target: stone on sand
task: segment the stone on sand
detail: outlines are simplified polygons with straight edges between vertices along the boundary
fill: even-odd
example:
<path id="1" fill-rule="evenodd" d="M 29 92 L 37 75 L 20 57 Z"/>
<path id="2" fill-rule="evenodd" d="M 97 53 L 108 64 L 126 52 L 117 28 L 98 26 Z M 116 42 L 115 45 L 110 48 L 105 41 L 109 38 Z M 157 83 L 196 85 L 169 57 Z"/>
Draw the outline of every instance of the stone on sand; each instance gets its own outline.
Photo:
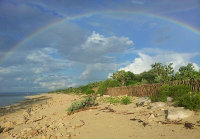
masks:
<path id="1" fill-rule="evenodd" d="M 181 107 L 176 107 L 178 108 L 172 107 L 170 107 L 167 111 L 167 119 L 170 120 L 179 120 L 187 118 L 193 115 L 195 113 L 192 111 L 188 110 Z"/>
<path id="2" fill-rule="evenodd" d="M 31 129 L 33 130 L 28 131 L 28 135 L 35 136 L 38 132 L 39 131 L 35 129 Z"/>
<path id="3" fill-rule="evenodd" d="M 154 114 L 152 114 L 148 117 L 148 121 L 151 121 L 155 119 L 155 118 Z"/>
<path id="4" fill-rule="evenodd" d="M 2 123 L 2 127 L 6 127 L 10 128 L 14 126 L 15 123 L 10 121 L 9 121 Z"/>
<path id="5" fill-rule="evenodd" d="M 3 129 L 3 132 L 7 132 L 12 129 L 8 127 L 7 127 Z"/>
<path id="6" fill-rule="evenodd" d="M 139 98 L 137 103 L 135 104 L 138 106 L 146 106 L 150 104 L 151 102 L 150 98 L 148 97 L 143 97 Z"/>
<path id="7" fill-rule="evenodd" d="M 151 109 L 162 108 L 167 105 L 165 104 L 167 103 L 161 102 L 154 102 L 156 103 L 151 103 L 149 107 L 147 108 Z"/>

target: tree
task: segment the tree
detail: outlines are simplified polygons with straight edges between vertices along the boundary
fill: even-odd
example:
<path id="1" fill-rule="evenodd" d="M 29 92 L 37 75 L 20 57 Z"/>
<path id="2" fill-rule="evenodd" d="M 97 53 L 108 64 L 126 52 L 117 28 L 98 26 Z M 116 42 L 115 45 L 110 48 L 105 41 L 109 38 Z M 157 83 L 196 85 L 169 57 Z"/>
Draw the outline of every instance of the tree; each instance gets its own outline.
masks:
<path id="1" fill-rule="evenodd" d="M 179 70 L 175 75 L 176 80 L 185 80 L 193 78 L 195 78 L 199 77 L 199 72 L 194 69 L 194 65 L 191 63 L 190 63 L 186 66 L 181 66 L 179 69 Z"/>
<path id="2" fill-rule="evenodd" d="M 151 69 L 150 71 L 146 72 L 144 72 L 140 74 L 141 78 L 140 83 L 142 80 L 146 80 L 148 84 L 149 83 L 155 83 L 156 74 L 154 72 L 153 73 Z"/>
<path id="3" fill-rule="evenodd" d="M 174 63 L 167 64 L 169 65 L 164 65 L 161 63 L 154 63 L 156 64 L 152 64 L 151 67 L 152 67 L 151 72 L 153 72 L 155 75 L 156 76 L 154 80 L 156 81 L 154 82 L 167 82 L 172 80 L 174 71 L 172 65 Z"/>
<path id="4" fill-rule="evenodd" d="M 129 71 L 127 72 L 123 70 L 119 71 L 115 72 L 117 73 L 113 73 L 113 75 L 111 77 L 115 80 L 119 81 L 120 82 L 122 86 L 129 84 L 130 82 L 134 80 L 135 76 L 132 72 Z"/>

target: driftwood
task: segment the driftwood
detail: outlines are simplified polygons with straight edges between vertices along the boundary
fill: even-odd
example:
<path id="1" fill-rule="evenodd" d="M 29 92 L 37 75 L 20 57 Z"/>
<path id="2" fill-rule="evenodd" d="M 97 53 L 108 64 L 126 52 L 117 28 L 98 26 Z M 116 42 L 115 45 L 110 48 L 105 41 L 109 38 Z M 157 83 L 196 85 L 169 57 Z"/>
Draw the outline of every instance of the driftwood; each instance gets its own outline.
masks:
<path id="1" fill-rule="evenodd" d="M 149 124 L 145 122 L 140 119 L 133 118 L 129 120 L 133 121 L 137 121 L 138 123 L 142 123 L 142 124 L 144 127 Z"/>
<path id="2" fill-rule="evenodd" d="M 186 122 L 181 122 L 181 120 L 179 121 L 157 121 L 158 123 L 167 124 L 171 124 L 180 125 L 184 125 L 184 128 L 189 129 L 193 129 L 195 125 L 194 123 Z"/>
<path id="3" fill-rule="evenodd" d="M 116 111 L 108 107 L 104 107 L 106 108 L 100 109 L 100 111 L 107 112 L 116 112 Z"/>

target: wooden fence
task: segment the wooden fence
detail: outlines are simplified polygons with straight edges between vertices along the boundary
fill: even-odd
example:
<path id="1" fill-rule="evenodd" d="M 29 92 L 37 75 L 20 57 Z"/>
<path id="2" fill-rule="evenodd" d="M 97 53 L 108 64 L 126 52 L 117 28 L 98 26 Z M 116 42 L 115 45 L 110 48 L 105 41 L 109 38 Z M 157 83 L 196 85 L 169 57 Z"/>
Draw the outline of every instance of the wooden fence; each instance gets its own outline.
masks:
<path id="1" fill-rule="evenodd" d="M 155 84 L 147 84 L 135 86 L 126 86 L 120 87 L 108 88 L 105 94 L 107 95 L 114 96 L 125 95 L 142 96 L 149 96 L 157 94 L 159 89 L 163 84 L 162 83 L 159 83 Z M 198 80 L 190 80 L 176 81 L 170 82 L 166 84 L 173 85 L 179 85 L 184 84 L 190 86 L 192 90 L 197 92 L 200 91 L 200 79 L 196 79 Z"/>

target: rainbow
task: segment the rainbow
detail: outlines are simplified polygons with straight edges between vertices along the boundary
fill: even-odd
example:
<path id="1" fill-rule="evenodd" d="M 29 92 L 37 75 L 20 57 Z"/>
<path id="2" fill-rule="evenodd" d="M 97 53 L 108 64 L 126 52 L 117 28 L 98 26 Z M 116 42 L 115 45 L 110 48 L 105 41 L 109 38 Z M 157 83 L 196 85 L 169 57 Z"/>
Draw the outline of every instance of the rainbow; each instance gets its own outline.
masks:
<path id="1" fill-rule="evenodd" d="M 0 64 L 2 63 L 14 53 L 18 48 L 42 33 L 46 31 L 47 31 L 55 26 L 59 25 L 72 20 L 75 20 L 87 17 L 90 17 L 94 15 L 111 14 L 134 14 L 146 16 L 159 19 L 165 21 L 179 26 L 183 28 L 196 34 L 196 35 L 200 35 L 200 30 L 194 27 L 181 22 L 171 18 L 166 17 L 153 14 L 145 13 L 141 12 L 125 11 L 108 11 L 104 12 L 96 12 L 88 13 L 80 15 L 77 15 L 72 17 L 68 17 L 64 19 L 48 25 L 39 29 L 33 33 L 31 34 L 25 39 L 16 44 L 13 48 L 8 51 L 10 52 L 5 53 L 0 59 Z"/>

